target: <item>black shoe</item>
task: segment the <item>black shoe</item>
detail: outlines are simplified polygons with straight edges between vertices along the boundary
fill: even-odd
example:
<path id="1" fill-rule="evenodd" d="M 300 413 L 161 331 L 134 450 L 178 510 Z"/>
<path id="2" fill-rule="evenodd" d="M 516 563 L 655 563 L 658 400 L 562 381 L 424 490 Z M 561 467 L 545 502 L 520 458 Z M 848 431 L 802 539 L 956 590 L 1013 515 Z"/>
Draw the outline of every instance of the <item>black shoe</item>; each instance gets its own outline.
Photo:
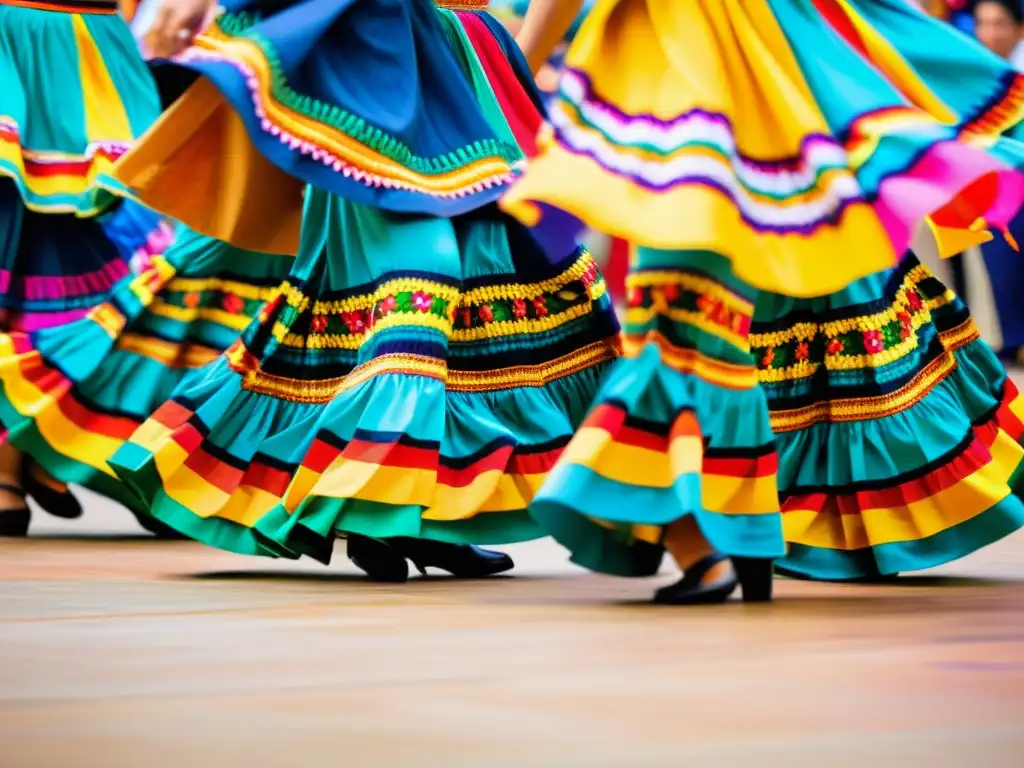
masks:
<path id="1" fill-rule="evenodd" d="M 405 583 L 408 579 L 408 566 L 404 555 L 384 541 L 360 535 L 350 534 L 347 537 L 347 553 L 350 560 L 373 580 L 394 583 Z"/>
<path id="2" fill-rule="evenodd" d="M 164 524 L 155 518 L 145 514 L 132 512 L 141 528 L 154 535 L 157 539 L 164 540 L 185 540 L 189 537 L 187 537 L 171 527 Z"/>
<path id="3" fill-rule="evenodd" d="M 686 570 L 681 580 L 671 585 L 658 589 L 653 597 L 656 604 L 682 605 L 712 604 L 725 602 L 738 586 L 737 576 L 732 572 L 715 582 L 702 582 L 703 578 L 712 567 L 726 560 L 726 556 L 715 554 L 705 558 Z"/>
<path id="4" fill-rule="evenodd" d="M 773 559 L 760 558 L 732 557 L 732 564 L 742 591 L 743 601 L 748 603 L 763 602 L 768 602 L 772 601 L 773 583 Z"/>
<path id="5" fill-rule="evenodd" d="M 772 598 L 773 561 L 770 559 L 731 557 L 732 573 L 713 582 L 702 581 L 707 572 L 715 565 L 727 559 L 724 555 L 714 554 L 704 559 L 685 571 L 683 578 L 677 583 L 660 589 L 655 593 L 654 602 L 660 604 L 685 605 L 722 603 L 728 599 L 738 586 L 742 589 L 743 602 L 769 602 Z"/>
<path id="6" fill-rule="evenodd" d="M 386 540 L 389 545 L 393 547 L 403 556 L 413 562 L 422 575 L 426 575 L 426 568 L 431 567 L 446 571 L 454 577 L 462 579 L 483 578 L 511 570 L 514 566 L 513 560 L 505 553 L 484 549 L 473 545 L 455 544 L 433 540 L 408 537 L 393 537 Z"/>
<path id="7" fill-rule="evenodd" d="M 0 537 L 22 538 L 27 536 L 31 515 L 29 508 L 24 503 L 26 494 L 23 488 L 0 483 L 0 491 L 4 491 L 22 499 L 23 505 L 19 508 L 0 510 Z"/>
<path id="8" fill-rule="evenodd" d="M 21 480 L 24 493 L 34 499 L 44 511 L 54 516 L 65 519 L 76 519 L 82 516 L 83 510 L 77 498 L 68 490 L 61 492 L 54 489 L 40 481 L 33 470 L 36 464 L 26 456 L 22 463 Z"/>

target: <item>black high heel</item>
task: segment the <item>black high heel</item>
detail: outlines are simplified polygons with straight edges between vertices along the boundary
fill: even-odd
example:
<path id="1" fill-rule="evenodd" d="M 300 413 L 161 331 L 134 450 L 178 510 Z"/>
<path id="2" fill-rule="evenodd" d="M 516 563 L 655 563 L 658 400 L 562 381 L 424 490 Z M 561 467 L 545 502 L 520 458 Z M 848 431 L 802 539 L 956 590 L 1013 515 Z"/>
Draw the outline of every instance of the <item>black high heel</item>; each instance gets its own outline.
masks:
<path id="1" fill-rule="evenodd" d="M 347 553 L 350 560 L 373 580 L 394 583 L 405 583 L 408 579 L 408 567 L 405 555 L 401 553 L 384 541 L 350 533 L 347 537 Z"/>
<path id="2" fill-rule="evenodd" d="M 26 495 L 32 497 L 44 511 L 52 515 L 64 519 L 76 519 L 82 516 L 83 511 L 79 502 L 69 489 L 63 492 L 58 491 L 50 487 L 38 479 L 33 469 L 37 464 L 26 456 L 22 462 L 21 477 L 22 487 Z"/>
<path id="3" fill-rule="evenodd" d="M 426 575 L 426 568 L 431 567 L 446 571 L 455 578 L 468 579 L 483 578 L 511 570 L 515 566 L 512 558 L 504 553 L 485 549 L 472 545 L 463 545 L 427 539 L 408 537 L 394 537 L 387 539 L 388 544 L 395 548 L 402 556 L 411 560 L 422 575 Z"/>
<path id="4" fill-rule="evenodd" d="M 5 484 L 0 484 L 0 490 L 21 498 L 24 505 L 20 508 L 0 510 L 0 537 L 22 538 L 27 536 L 31 517 L 31 513 L 28 507 L 24 502 L 26 498 L 26 494 L 23 488 Z"/>
<path id="5" fill-rule="evenodd" d="M 741 587 L 743 602 L 771 602 L 773 585 L 773 560 L 769 559 L 737 557 L 730 558 L 716 553 L 705 558 L 686 570 L 683 577 L 679 582 L 657 590 L 653 601 L 658 604 L 689 605 L 723 603 L 730 597 L 737 587 Z M 704 577 L 712 567 L 728 559 L 732 561 L 732 572 L 713 582 L 703 582 Z"/>
<path id="6" fill-rule="evenodd" d="M 743 601 L 748 603 L 767 602 L 772 601 L 773 583 L 773 560 L 761 558 L 732 557 L 732 564 L 742 591 Z"/>
<path id="7" fill-rule="evenodd" d="M 728 575 L 712 582 L 701 581 L 712 567 L 728 559 L 726 556 L 716 553 L 706 557 L 685 570 L 682 579 L 674 584 L 658 589 L 653 597 L 656 604 L 677 605 L 690 605 L 724 603 L 735 590 L 739 583 L 736 573 L 730 571 Z"/>

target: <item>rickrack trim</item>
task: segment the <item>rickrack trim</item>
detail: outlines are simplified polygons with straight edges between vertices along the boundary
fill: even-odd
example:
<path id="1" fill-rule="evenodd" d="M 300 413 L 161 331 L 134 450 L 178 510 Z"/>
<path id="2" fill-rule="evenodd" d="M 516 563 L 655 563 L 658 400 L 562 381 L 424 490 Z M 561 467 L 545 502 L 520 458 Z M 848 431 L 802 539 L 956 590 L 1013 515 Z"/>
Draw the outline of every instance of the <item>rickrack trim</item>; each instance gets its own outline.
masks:
<path id="1" fill-rule="evenodd" d="M 422 175 L 443 175 L 477 162 L 498 157 L 512 167 L 523 160 L 519 149 L 493 138 L 480 140 L 458 150 L 434 157 L 423 157 L 414 154 L 409 146 L 369 123 L 364 119 L 337 106 L 297 92 L 289 84 L 272 44 L 252 28 L 261 21 L 261 15 L 249 12 L 234 14 L 224 12 L 217 17 L 214 27 L 201 37 L 225 40 L 240 39 L 255 45 L 265 59 L 271 72 L 270 92 L 274 100 L 294 111 L 342 133 L 356 142 L 408 169 Z M 241 62 L 232 59 L 231 64 L 244 72 L 262 128 L 292 147 L 341 172 L 346 168 L 344 161 L 287 132 L 268 118 L 259 100 L 257 74 Z M 212 52 L 192 47 L 185 58 L 219 58 Z M 387 186 L 383 177 L 380 185 Z"/>

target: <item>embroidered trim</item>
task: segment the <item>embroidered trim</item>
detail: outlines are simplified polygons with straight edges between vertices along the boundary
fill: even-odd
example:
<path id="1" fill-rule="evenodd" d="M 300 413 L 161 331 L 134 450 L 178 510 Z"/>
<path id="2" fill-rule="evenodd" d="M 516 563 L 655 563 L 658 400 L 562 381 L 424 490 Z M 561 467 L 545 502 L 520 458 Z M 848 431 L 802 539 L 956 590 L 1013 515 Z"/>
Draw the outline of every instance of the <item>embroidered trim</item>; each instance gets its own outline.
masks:
<path id="1" fill-rule="evenodd" d="M 666 270 L 635 272 L 627 278 L 627 308 L 626 324 L 628 328 L 641 328 L 650 324 L 656 316 L 666 317 L 674 322 L 690 325 L 724 338 L 743 349 L 747 349 L 747 339 L 750 329 L 753 304 L 713 279 L 689 272 Z"/>
<path id="2" fill-rule="evenodd" d="M 260 315 L 265 322 L 274 317 L 273 335 L 282 345 L 307 349 L 358 349 L 375 333 L 396 326 L 415 325 L 436 330 L 456 342 L 469 342 L 494 337 L 540 333 L 551 330 L 593 311 L 593 303 L 605 295 L 606 286 L 591 255 L 582 248 L 579 258 L 556 278 L 533 284 L 508 284 L 479 287 L 461 293 L 457 287 L 419 278 L 404 277 L 384 282 L 372 293 L 331 301 L 313 301 L 297 287 L 286 282 Z"/>
<path id="3" fill-rule="evenodd" d="M 972 320 L 968 320 L 955 328 L 939 334 L 946 352 L 935 359 L 900 389 L 880 397 L 851 398 L 820 401 L 798 409 L 771 411 L 771 428 L 776 432 L 790 432 L 805 429 L 817 423 L 836 423 L 880 419 L 908 409 L 923 399 L 957 367 L 957 361 L 952 352 L 980 338 L 979 333 Z"/>
<path id="4" fill-rule="evenodd" d="M 896 293 L 890 308 L 874 314 L 834 321 L 822 324 L 800 323 L 781 331 L 750 335 L 751 350 L 758 364 L 760 381 L 773 382 L 803 378 L 811 375 L 823 364 L 830 370 L 847 370 L 885 366 L 907 355 L 918 347 L 917 330 L 933 321 L 931 312 L 955 300 L 955 295 L 949 290 L 933 298 L 924 298 L 918 285 L 933 276 L 923 267 L 919 265 L 908 273 Z"/>
<path id="5" fill-rule="evenodd" d="M 176 278 L 169 282 L 160 296 L 161 300 L 157 312 L 165 316 L 175 316 L 179 318 L 205 316 L 208 320 L 222 312 L 234 316 L 254 317 L 264 304 L 278 295 L 279 287 L 267 287 L 216 278 Z"/>

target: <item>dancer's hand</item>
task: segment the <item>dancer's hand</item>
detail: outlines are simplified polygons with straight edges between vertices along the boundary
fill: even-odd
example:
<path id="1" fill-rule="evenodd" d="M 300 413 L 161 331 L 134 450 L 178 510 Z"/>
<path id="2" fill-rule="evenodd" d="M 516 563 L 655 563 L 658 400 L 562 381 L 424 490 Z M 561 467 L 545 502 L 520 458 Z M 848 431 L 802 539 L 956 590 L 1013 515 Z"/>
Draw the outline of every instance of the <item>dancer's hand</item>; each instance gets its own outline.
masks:
<path id="1" fill-rule="evenodd" d="M 216 3 L 216 0 L 164 0 L 156 19 L 147 37 L 152 56 L 156 58 L 168 58 L 178 54 L 191 45 L 203 22 Z"/>
<path id="2" fill-rule="evenodd" d="M 553 93 L 558 87 L 559 74 L 557 70 L 548 65 L 544 65 L 537 74 L 535 80 L 537 85 L 540 90 L 546 93 Z"/>

